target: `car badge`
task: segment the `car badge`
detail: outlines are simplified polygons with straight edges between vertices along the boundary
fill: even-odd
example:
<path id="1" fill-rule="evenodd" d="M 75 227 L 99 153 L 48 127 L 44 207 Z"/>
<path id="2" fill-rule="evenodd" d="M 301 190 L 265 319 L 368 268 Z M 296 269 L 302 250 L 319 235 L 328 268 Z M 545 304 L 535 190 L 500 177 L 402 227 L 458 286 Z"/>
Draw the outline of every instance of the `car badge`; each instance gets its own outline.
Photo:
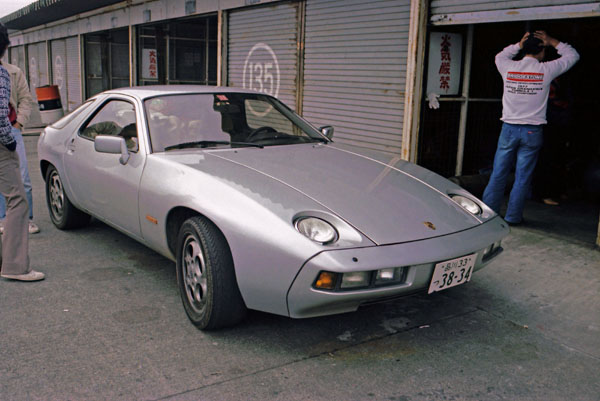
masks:
<path id="1" fill-rule="evenodd" d="M 428 221 L 426 221 L 422 223 L 427 227 L 432 230 L 436 230 L 436 228 L 434 224 Z"/>

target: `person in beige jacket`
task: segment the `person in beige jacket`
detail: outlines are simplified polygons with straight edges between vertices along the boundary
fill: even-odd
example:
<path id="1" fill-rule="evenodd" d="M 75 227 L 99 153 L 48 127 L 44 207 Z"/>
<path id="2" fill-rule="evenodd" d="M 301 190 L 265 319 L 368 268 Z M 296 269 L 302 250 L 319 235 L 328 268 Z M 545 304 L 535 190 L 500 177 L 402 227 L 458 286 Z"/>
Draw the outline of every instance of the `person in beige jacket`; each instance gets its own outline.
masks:
<path id="1" fill-rule="evenodd" d="M 22 135 L 22 129 L 28 123 L 34 104 L 24 73 L 20 68 L 11 64 L 0 62 L 0 64 L 8 71 L 11 81 L 11 87 L 10 104 L 16 113 L 12 114 L 13 118 L 11 122 L 12 128 L 12 133 L 17 143 L 17 147 L 16 151 L 19 157 L 21 177 L 25 188 L 29 209 L 29 233 L 34 234 L 40 231 L 39 227 L 33 222 L 33 206 L 32 187 L 28 169 L 25 147 Z M 0 232 L 3 232 L 4 224 L 3 220 L 6 216 L 6 202 L 4 197 L 0 195 Z"/>

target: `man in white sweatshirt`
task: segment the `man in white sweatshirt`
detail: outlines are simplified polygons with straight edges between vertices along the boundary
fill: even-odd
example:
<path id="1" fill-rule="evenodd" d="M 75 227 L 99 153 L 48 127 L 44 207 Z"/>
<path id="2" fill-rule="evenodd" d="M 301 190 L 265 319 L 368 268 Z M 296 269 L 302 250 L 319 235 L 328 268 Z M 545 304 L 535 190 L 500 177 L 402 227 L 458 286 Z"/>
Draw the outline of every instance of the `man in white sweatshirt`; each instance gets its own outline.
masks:
<path id="1" fill-rule="evenodd" d="M 491 177 L 483 195 L 483 201 L 499 214 L 507 179 L 513 167 L 515 167 L 515 181 L 511 191 L 505 216 L 505 220 L 511 225 L 516 225 L 522 222 L 523 207 L 530 188 L 532 176 L 543 141 L 543 126 L 546 122 L 546 111 L 550 85 L 553 79 L 565 72 L 579 60 L 579 54 L 572 47 L 549 36 L 543 31 L 537 31 L 532 34 L 526 33 L 519 43 L 508 46 L 497 55 L 495 61 L 504 83 L 502 120 L 503 124 L 498 143 Z M 560 57 L 554 61 L 543 62 L 546 45 L 555 47 Z M 525 54 L 522 60 L 512 60 L 522 48 Z"/>

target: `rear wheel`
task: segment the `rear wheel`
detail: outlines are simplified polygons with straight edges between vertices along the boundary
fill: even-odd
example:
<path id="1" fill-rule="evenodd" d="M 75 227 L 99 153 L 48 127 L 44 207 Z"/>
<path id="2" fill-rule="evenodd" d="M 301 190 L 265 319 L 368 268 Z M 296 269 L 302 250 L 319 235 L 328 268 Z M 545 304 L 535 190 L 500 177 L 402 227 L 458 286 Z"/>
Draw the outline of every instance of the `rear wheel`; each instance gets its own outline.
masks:
<path id="1" fill-rule="evenodd" d="M 47 204 L 51 220 L 56 227 L 62 230 L 73 228 L 81 227 L 89 223 L 90 219 L 89 215 L 81 211 L 73 206 L 64 190 L 63 184 L 58 172 L 54 166 L 49 166 L 46 174 L 45 187 Z"/>
<path id="2" fill-rule="evenodd" d="M 231 253 L 225 239 L 219 230 L 209 221 L 199 216 L 195 216 L 185 221 L 179 231 L 177 246 L 177 277 L 180 293 L 185 310 L 189 318 L 199 329 L 208 330 L 234 325 L 241 321 L 247 312 L 237 284 Z"/>

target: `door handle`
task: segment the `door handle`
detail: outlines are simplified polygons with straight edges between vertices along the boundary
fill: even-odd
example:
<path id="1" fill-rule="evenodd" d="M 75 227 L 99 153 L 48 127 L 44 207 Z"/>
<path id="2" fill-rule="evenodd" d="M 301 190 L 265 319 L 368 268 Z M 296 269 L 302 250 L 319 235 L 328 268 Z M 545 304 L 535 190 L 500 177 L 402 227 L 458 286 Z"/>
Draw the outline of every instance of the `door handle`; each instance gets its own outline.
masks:
<path id="1" fill-rule="evenodd" d="M 67 146 L 67 150 L 71 153 L 75 151 L 75 146 L 74 141 L 75 143 L 75 138 L 72 138 Z"/>

